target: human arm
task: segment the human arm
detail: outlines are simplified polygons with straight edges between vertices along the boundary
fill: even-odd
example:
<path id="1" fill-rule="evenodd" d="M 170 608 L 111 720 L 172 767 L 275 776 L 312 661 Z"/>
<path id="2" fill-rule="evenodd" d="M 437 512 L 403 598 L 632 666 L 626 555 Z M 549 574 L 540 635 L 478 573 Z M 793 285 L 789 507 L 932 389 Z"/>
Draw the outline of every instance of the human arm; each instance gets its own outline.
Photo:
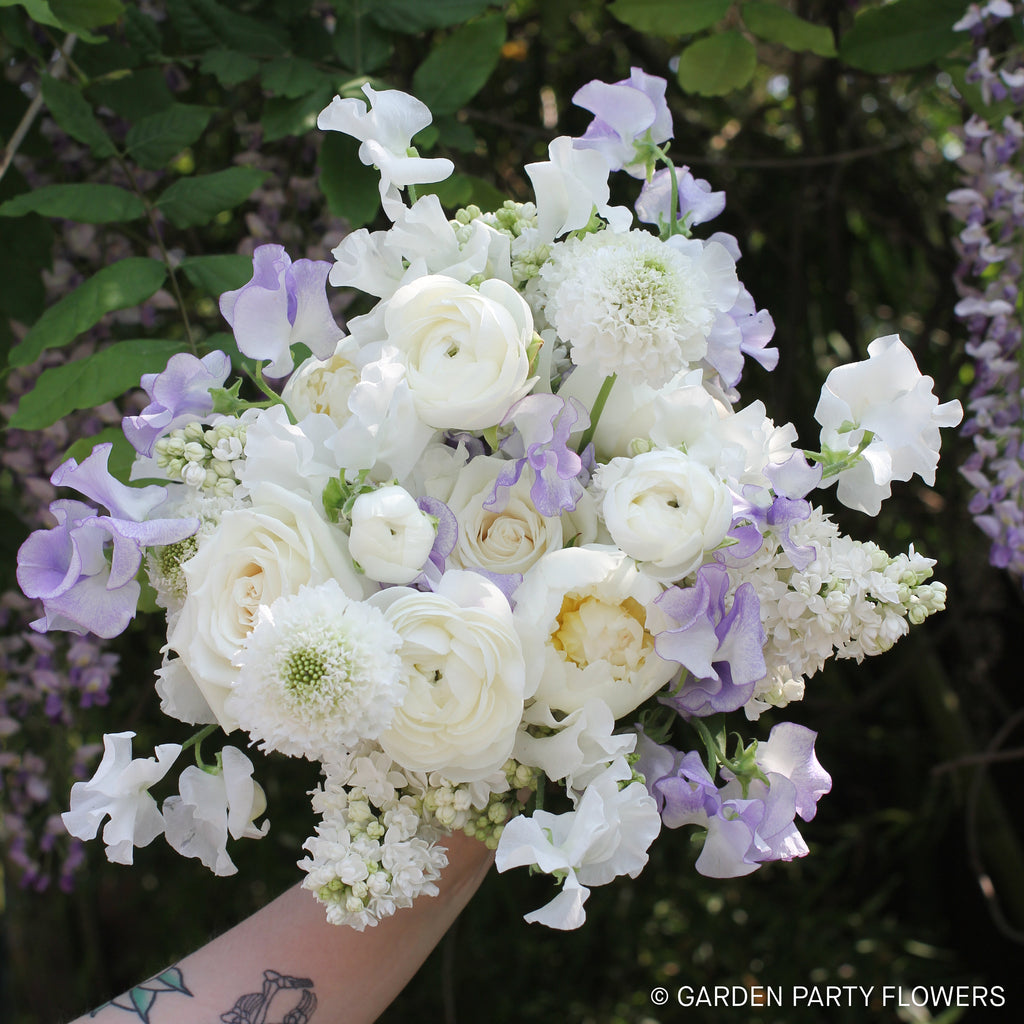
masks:
<path id="1" fill-rule="evenodd" d="M 132 1015 L 151 1024 L 176 1024 L 184 1019 L 211 1024 L 252 1024 L 273 1001 L 272 1019 L 290 1019 L 296 1024 L 337 1022 L 341 1024 L 368 1024 L 376 1019 L 414 974 L 478 888 L 494 858 L 484 845 L 459 832 L 444 840 L 450 860 L 440 879 L 438 897 L 422 896 L 375 927 L 359 932 L 346 926 L 330 925 L 312 894 L 296 886 L 218 938 L 149 981 L 73 1024 L 131 1024 Z M 132 1007 L 141 1001 L 149 1004 L 146 1016 Z"/>

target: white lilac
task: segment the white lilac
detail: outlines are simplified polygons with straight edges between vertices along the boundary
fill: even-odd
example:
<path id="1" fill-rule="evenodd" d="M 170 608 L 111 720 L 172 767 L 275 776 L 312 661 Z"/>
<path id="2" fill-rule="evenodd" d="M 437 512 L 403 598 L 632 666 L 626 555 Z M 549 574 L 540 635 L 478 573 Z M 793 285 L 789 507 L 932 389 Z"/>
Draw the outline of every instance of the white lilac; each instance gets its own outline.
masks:
<path id="1" fill-rule="evenodd" d="M 207 425 L 194 421 L 184 427 L 171 430 L 153 444 L 153 453 L 157 467 L 163 470 L 169 480 L 181 482 L 207 495 L 231 498 L 239 482 L 237 474 L 243 462 L 247 423 L 239 419 L 221 418 L 215 424 Z"/>
<path id="2" fill-rule="evenodd" d="M 401 639 L 377 608 L 349 599 L 335 580 L 329 580 L 316 587 L 305 586 L 260 608 L 258 620 L 235 659 L 239 672 L 224 707 L 262 748 L 321 761 L 363 740 L 376 738 L 390 723 L 405 694 L 398 651 Z"/>

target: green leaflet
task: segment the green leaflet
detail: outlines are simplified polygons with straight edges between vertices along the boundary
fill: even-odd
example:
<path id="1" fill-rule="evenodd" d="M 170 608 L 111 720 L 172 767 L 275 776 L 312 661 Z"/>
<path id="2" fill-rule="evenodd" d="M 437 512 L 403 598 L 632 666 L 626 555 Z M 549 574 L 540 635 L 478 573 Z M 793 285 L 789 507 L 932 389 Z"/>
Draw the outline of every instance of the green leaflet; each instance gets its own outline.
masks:
<path id="1" fill-rule="evenodd" d="M 108 223 L 131 220 L 145 216 L 145 205 L 135 194 L 114 185 L 84 183 L 80 184 L 49 185 L 13 197 L 0 205 L 0 217 L 16 217 L 32 212 L 51 217 L 57 217 L 87 223 Z"/>
<path id="2" fill-rule="evenodd" d="M 246 167 L 233 167 L 221 171 L 180 179 L 171 184 L 158 198 L 155 204 L 176 227 L 184 228 L 208 223 L 220 212 L 234 208 L 247 199 L 255 188 L 267 178 L 268 172 Z"/>
<path id="3" fill-rule="evenodd" d="M 64 346 L 98 322 L 108 313 L 140 304 L 153 295 L 163 284 L 167 271 L 163 262 L 145 257 L 134 257 L 120 261 L 102 269 L 69 294 L 45 310 L 19 345 L 12 349 L 9 362 L 13 367 L 32 364 L 45 349 Z"/>

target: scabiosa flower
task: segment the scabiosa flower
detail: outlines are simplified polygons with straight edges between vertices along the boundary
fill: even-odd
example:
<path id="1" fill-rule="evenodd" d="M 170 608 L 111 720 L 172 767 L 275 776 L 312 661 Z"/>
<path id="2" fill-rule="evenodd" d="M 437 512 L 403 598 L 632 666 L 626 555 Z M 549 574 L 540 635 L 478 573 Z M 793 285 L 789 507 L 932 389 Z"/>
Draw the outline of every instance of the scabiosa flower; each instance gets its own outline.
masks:
<path id="1" fill-rule="evenodd" d="M 634 383 L 645 382 L 655 388 L 667 383 L 676 372 L 705 358 L 709 335 L 717 315 L 731 309 L 740 290 L 733 259 L 723 244 L 676 237 L 665 244 L 644 231 L 623 233 L 599 232 L 568 240 L 553 247 L 551 259 L 538 274 L 545 313 L 552 326 L 570 346 L 570 357 L 575 366 L 595 365 L 602 375 L 619 374 Z"/>
<path id="2" fill-rule="evenodd" d="M 226 701 L 226 709 L 263 749 L 323 760 L 335 756 L 361 739 L 374 739 L 390 724 L 394 710 L 404 697 L 405 687 L 400 678 L 399 637 L 378 609 L 349 599 L 334 579 L 315 587 L 302 586 L 297 594 L 280 597 L 269 607 L 260 607 L 259 619 L 235 660 L 241 672 Z"/>

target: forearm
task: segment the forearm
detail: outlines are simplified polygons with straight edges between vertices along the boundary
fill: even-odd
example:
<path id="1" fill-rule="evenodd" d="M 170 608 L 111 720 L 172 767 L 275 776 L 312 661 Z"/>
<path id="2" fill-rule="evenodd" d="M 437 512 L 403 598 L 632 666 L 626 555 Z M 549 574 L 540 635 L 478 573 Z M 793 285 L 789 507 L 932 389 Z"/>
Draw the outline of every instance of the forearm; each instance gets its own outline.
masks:
<path id="1" fill-rule="evenodd" d="M 375 927 L 360 932 L 327 923 L 323 909 L 310 893 L 296 886 L 252 916 L 140 988 L 118 998 L 91 1017 L 82 1017 L 74 1024 L 130 1024 L 127 1009 L 151 1024 L 176 1024 L 184 1019 L 200 1024 L 246 1024 L 263 1018 L 258 1012 L 273 1004 L 271 1019 L 281 1019 L 292 1010 L 297 1024 L 313 1019 L 349 1024 L 374 1021 L 407 983 L 478 888 L 494 857 L 483 845 L 458 833 L 444 841 L 449 851 L 449 864 L 442 874 L 437 897 L 424 896 Z M 150 1003 L 147 1017 L 137 1012 L 139 998 Z"/>

